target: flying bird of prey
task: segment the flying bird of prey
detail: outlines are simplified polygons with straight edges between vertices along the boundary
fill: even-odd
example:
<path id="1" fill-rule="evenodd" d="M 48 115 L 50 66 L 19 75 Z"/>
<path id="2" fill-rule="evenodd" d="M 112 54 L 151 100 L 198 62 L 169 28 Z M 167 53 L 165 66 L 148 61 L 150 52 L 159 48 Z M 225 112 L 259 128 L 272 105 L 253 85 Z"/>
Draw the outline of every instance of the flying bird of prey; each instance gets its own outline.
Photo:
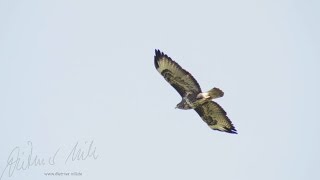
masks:
<path id="1" fill-rule="evenodd" d="M 177 104 L 176 108 L 186 110 L 193 109 L 197 112 L 204 122 L 206 122 L 210 128 L 221 131 L 229 133 L 237 133 L 237 132 L 229 118 L 228 119 L 227 114 L 220 105 L 211 100 L 213 99 L 221 97 L 225 94 L 219 88 L 214 88 L 206 92 L 202 92 L 200 87 L 198 83 L 192 75 L 187 71 L 182 68 L 179 64 L 174 61 L 168 56 L 159 50 L 155 50 L 154 63 L 157 70 L 165 79 L 168 83 L 176 89 L 182 98 L 181 102 Z"/>

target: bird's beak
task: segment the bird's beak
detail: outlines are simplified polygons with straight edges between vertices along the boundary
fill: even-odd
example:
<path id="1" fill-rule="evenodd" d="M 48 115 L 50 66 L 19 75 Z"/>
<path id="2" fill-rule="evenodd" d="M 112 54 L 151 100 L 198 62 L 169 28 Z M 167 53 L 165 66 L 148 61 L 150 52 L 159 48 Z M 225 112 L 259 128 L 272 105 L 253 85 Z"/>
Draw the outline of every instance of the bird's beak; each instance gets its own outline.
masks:
<path id="1" fill-rule="evenodd" d="M 177 107 L 176 105 L 175 109 L 179 108 Z"/>

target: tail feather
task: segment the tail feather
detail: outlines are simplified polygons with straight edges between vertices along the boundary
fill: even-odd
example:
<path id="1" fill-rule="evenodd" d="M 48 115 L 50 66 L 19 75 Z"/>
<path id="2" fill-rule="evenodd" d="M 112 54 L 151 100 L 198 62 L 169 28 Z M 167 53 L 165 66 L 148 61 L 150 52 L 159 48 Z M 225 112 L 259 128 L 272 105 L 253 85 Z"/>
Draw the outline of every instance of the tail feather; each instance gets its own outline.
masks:
<path id="1" fill-rule="evenodd" d="M 207 92 L 209 94 L 210 98 L 215 99 L 216 98 L 223 97 L 224 93 L 223 91 L 218 88 L 214 88 L 210 90 Z"/>
<path id="2" fill-rule="evenodd" d="M 197 99 L 204 99 L 209 100 L 221 97 L 223 97 L 224 93 L 223 91 L 218 88 L 214 88 L 208 91 L 209 92 L 200 93 L 197 95 Z"/>

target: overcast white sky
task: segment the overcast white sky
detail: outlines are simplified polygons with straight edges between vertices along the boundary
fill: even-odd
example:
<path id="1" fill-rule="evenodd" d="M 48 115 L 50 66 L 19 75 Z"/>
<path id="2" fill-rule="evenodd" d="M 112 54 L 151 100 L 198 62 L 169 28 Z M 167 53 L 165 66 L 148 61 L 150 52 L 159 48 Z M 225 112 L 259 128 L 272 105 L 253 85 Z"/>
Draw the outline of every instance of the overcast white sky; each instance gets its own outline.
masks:
<path id="1" fill-rule="evenodd" d="M 134 1 L 62 0 L 49 1 L 33 0 L 0 0 L 0 118 L 1 122 L 0 133 L 0 176 L 4 179 L 105 179 L 120 180 L 137 179 L 141 180 L 160 179 L 170 179 L 268 180 L 272 179 L 283 180 L 320 179 L 320 134 L 319 97 L 320 87 L 320 1 L 287 0 L 255 0 L 199 1 L 156 1 L 138 0 Z M 158 74 L 153 64 L 154 48 L 164 51 L 197 79 L 204 91 L 216 86 L 225 92 L 225 96 L 216 101 L 227 111 L 239 134 L 235 135 L 211 130 L 193 110 L 187 111 L 173 109 L 181 99 L 177 92 Z M 27 162 L 31 150 L 28 141 L 32 142 L 32 157 L 38 156 L 46 160 L 59 149 L 55 165 L 31 166 L 26 170 L 16 170 L 9 178 L 8 159 L 16 146 L 20 149 L 20 162 Z M 78 143 L 77 148 L 86 149 L 92 140 L 98 159 L 89 158 L 85 160 L 64 163 L 69 152 Z M 44 173 L 82 172 L 82 177 L 48 177 Z"/>

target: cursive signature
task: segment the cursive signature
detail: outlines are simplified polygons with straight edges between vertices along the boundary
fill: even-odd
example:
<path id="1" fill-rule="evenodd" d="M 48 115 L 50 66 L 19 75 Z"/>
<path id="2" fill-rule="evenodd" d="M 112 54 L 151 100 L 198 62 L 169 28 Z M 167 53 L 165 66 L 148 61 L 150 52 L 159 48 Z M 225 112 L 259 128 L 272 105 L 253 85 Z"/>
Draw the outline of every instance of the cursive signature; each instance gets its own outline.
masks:
<path id="1" fill-rule="evenodd" d="M 58 163 L 57 160 L 57 156 L 62 156 L 63 153 L 59 153 L 62 151 L 59 147 L 51 156 L 47 157 L 42 157 L 38 155 L 33 153 L 33 145 L 31 141 L 27 141 L 27 148 L 22 148 L 18 146 L 12 149 L 7 160 L 7 163 L 5 167 L 0 176 L 0 180 L 4 177 L 5 173 L 9 177 L 13 176 L 16 171 L 24 171 L 29 169 L 32 167 L 38 167 L 47 165 L 52 166 Z M 86 160 L 90 158 L 95 160 L 99 157 L 96 152 L 96 148 L 94 145 L 93 139 L 90 143 L 85 142 L 82 146 L 79 142 L 76 142 L 72 149 L 65 152 L 69 153 L 67 157 L 61 159 L 65 159 L 65 165 L 69 161 L 73 161 Z"/>
<path id="2" fill-rule="evenodd" d="M 71 161 L 80 160 L 86 160 L 88 158 L 98 159 L 98 155 L 96 153 L 96 148 L 95 146 L 93 150 L 93 145 L 94 141 L 91 141 L 90 145 L 87 147 L 79 147 L 79 142 L 77 142 L 70 152 L 66 160 L 65 161 L 65 165 L 69 160 L 70 159 Z M 88 142 L 85 142 L 85 146 L 87 143 Z"/>
<path id="3" fill-rule="evenodd" d="M 55 164 L 55 159 L 60 149 L 56 150 L 54 154 L 48 158 L 39 157 L 38 155 L 34 155 L 33 152 L 33 145 L 31 141 L 27 141 L 27 146 L 28 146 L 26 151 L 21 150 L 21 148 L 17 146 L 11 152 L 8 158 L 6 167 L 4 169 L 1 174 L 0 179 L 1 180 L 7 169 L 8 175 L 10 178 L 14 173 L 16 171 L 24 170 L 28 170 L 30 167 L 35 166 L 53 165 Z"/>

